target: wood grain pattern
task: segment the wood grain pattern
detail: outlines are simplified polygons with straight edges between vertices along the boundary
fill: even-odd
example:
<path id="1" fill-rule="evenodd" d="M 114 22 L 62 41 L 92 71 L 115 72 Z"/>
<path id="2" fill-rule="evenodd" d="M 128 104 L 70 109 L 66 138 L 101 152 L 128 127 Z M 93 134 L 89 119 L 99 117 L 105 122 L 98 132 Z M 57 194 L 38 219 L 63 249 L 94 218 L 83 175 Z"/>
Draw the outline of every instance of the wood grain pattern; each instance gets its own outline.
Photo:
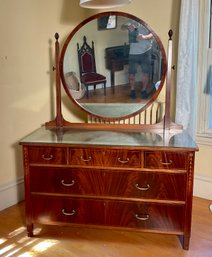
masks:
<path id="1" fill-rule="evenodd" d="M 151 204 L 147 203 L 133 203 L 125 201 L 118 201 L 83 199 L 52 197 L 43 197 L 33 196 L 32 199 L 33 206 L 32 215 L 34 221 L 45 224 L 59 222 L 81 224 L 87 225 L 108 226 L 122 227 L 153 230 L 158 230 L 160 233 L 174 231 L 182 234 L 184 221 L 184 214 L 183 216 L 184 205 Z"/>
<path id="2" fill-rule="evenodd" d="M 73 165 L 90 166 L 94 165 L 94 166 L 119 167 L 140 167 L 140 151 L 130 150 L 117 149 L 115 150 L 107 150 L 103 148 L 98 149 L 94 148 L 87 148 L 75 149 L 71 148 L 70 151 L 70 163 Z"/>
<path id="3" fill-rule="evenodd" d="M 48 146 L 40 147 L 42 146 L 36 147 L 30 146 L 28 152 L 29 150 L 29 161 L 32 165 L 33 163 L 46 164 L 66 164 L 67 160 L 66 148 L 62 147 L 46 147 Z"/>
<path id="4" fill-rule="evenodd" d="M 80 168 L 81 169 L 73 168 L 43 167 L 36 167 L 34 166 L 30 168 L 30 183 L 32 192 L 43 193 L 57 193 L 73 195 L 78 194 L 82 196 L 84 195 L 97 196 L 107 196 L 120 197 L 152 199 L 185 201 L 186 189 L 186 174 L 172 174 L 149 172 L 132 172 L 126 170 L 122 171 L 100 170 Z"/>
<path id="5" fill-rule="evenodd" d="M 186 163 L 187 153 L 178 152 L 160 151 L 146 151 L 144 154 L 144 167 L 148 168 L 157 169 L 180 169 L 185 170 L 186 168 Z"/>
<path id="6" fill-rule="evenodd" d="M 180 235 L 183 248 L 188 250 L 190 241 L 191 227 L 192 193 L 193 187 L 194 152 L 184 150 L 175 152 L 174 149 L 160 148 L 156 150 L 149 148 L 118 147 L 82 146 L 76 147 L 67 145 L 25 146 L 25 155 L 24 159 L 25 165 L 26 209 L 28 235 L 33 236 L 33 225 L 37 223 L 46 224 L 82 226 L 109 228 L 130 229 L 152 232 L 166 233 Z"/>

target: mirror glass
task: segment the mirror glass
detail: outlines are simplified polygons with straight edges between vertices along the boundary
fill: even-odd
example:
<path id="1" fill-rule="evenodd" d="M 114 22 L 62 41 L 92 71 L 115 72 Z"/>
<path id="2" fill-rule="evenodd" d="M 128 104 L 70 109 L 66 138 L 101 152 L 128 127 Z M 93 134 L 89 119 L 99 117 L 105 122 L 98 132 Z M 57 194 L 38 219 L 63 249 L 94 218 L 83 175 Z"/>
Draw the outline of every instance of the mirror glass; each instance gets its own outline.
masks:
<path id="1" fill-rule="evenodd" d="M 93 16 L 87 19 L 77 26 L 69 35 L 61 51 L 60 66 L 60 72 L 64 88 L 69 97 L 82 109 L 92 115 L 108 120 L 112 119 L 116 120 L 130 117 L 142 111 L 146 108 L 155 100 L 162 88 L 165 78 L 167 66 L 165 52 L 162 44 L 159 38 L 156 34 L 145 22 L 138 18 L 127 13 L 115 12 L 104 12 Z M 92 50 L 96 58 L 92 60 L 92 56 Z M 94 72 L 98 73 L 97 77 Z"/>

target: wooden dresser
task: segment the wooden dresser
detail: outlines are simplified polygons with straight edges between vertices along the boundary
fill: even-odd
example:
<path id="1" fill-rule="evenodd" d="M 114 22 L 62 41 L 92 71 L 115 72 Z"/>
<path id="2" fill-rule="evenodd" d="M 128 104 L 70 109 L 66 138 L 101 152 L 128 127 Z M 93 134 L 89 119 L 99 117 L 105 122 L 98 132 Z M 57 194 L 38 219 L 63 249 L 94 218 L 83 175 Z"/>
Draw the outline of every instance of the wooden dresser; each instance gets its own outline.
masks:
<path id="1" fill-rule="evenodd" d="M 172 29 L 168 33 L 168 38 L 167 62 L 165 49 L 159 37 L 143 20 L 130 14 L 119 12 L 106 12 L 93 15 L 80 23 L 68 36 L 60 54 L 59 39 L 59 34 L 55 33 L 55 56 L 56 106 L 55 119 L 48 121 L 45 125 L 21 140 L 23 151 L 25 182 L 26 220 L 28 235 L 33 237 L 33 224 L 84 226 L 85 227 L 133 230 L 156 233 L 179 235 L 183 249 L 189 249 L 189 244 L 191 233 L 192 202 L 195 153 L 198 149 L 195 143 L 183 129 L 182 125 L 174 123 L 171 118 L 171 94 L 172 52 Z M 138 31 L 146 36 L 142 39 L 142 48 L 148 57 L 144 58 L 142 67 L 129 75 L 129 69 L 123 69 L 115 79 L 110 80 L 105 65 L 105 50 L 117 46 L 128 44 L 132 47 L 139 42 L 141 36 Z M 76 50 L 79 50 L 85 60 L 85 66 L 89 64 L 95 65 L 91 58 L 94 54 L 94 41 L 98 59 L 98 71 L 107 78 L 106 88 L 107 94 L 102 91 L 105 87 L 89 87 L 89 99 L 81 95 L 82 85 L 76 70 L 83 67 L 76 67 Z M 65 91 L 72 103 L 88 116 L 92 118 L 90 123 L 76 123 L 64 120 L 61 107 L 61 80 Z M 96 25 L 99 18 L 109 19 L 111 15 L 117 19 L 117 26 L 113 29 L 99 32 Z M 164 103 L 165 107 L 164 111 L 153 106 L 166 80 L 166 86 Z M 76 49 L 76 42 L 80 42 L 85 36 L 91 44 L 91 48 L 87 43 L 78 43 L 81 47 Z M 136 91 L 136 98 L 131 96 L 129 84 L 134 86 Z M 132 28 L 136 37 L 133 42 L 128 38 Z M 123 60 L 119 53 L 116 57 L 117 64 Z M 111 55 L 107 57 L 107 62 L 113 62 Z M 73 83 L 78 85 L 78 90 L 73 90 Z M 145 96 L 141 92 L 142 88 L 146 91 Z M 139 59 L 134 65 L 142 63 Z M 66 80 L 67 76 L 71 76 L 71 80 Z M 150 50 L 158 55 L 150 54 Z M 92 76 L 89 71 L 86 76 Z"/>
<path id="2" fill-rule="evenodd" d="M 194 158 L 197 147 L 185 131 L 166 138 L 161 135 L 149 132 L 88 130 L 82 129 L 48 129 L 42 127 L 37 130 L 22 140 L 25 176 L 26 214 L 28 236 L 33 236 L 33 223 L 44 224 L 82 226 L 107 228 L 132 229 L 144 232 L 151 232 L 173 234 L 181 236 L 183 248 L 188 250 L 191 228 Z"/>

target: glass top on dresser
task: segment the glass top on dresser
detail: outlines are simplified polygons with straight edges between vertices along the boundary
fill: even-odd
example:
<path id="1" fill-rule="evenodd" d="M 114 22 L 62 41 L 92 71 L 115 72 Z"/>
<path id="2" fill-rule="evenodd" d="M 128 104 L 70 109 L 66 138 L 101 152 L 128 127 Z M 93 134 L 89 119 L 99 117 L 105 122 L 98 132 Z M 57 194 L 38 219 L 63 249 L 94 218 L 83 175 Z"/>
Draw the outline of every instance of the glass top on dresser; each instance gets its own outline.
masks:
<path id="1" fill-rule="evenodd" d="M 118 146 L 149 147 L 157 147 L 178 148 L 182 148 L 187 149 L 196 150 L 199 149 L 188 133 L 184 131 L 176 134 L 171 134 L 171 133 L 167 135 L 155 133 L 154 132 L 138 131 L 130 130 L 132 131 L 118 130 L 93 130 L 74 128 L 57 128 L 48 129 L 43 126 L 30 134 L 21 140 L 19 144 L 62 144 L 81 145 Z"/>

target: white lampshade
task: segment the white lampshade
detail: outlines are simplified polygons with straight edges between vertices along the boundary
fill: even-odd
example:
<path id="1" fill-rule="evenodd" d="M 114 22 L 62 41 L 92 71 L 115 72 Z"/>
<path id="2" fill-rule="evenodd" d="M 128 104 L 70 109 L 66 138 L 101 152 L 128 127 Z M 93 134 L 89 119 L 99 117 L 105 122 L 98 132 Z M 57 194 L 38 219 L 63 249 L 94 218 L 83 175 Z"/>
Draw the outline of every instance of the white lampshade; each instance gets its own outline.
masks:
<path id="1" fill-rule="evenodd" d="M 82 7 L 94 9 L 102 9 L 116 7 L 122 6 L 127 4 L 131 3 L 131 0 L 80 0 L 80 6 Z"/>

